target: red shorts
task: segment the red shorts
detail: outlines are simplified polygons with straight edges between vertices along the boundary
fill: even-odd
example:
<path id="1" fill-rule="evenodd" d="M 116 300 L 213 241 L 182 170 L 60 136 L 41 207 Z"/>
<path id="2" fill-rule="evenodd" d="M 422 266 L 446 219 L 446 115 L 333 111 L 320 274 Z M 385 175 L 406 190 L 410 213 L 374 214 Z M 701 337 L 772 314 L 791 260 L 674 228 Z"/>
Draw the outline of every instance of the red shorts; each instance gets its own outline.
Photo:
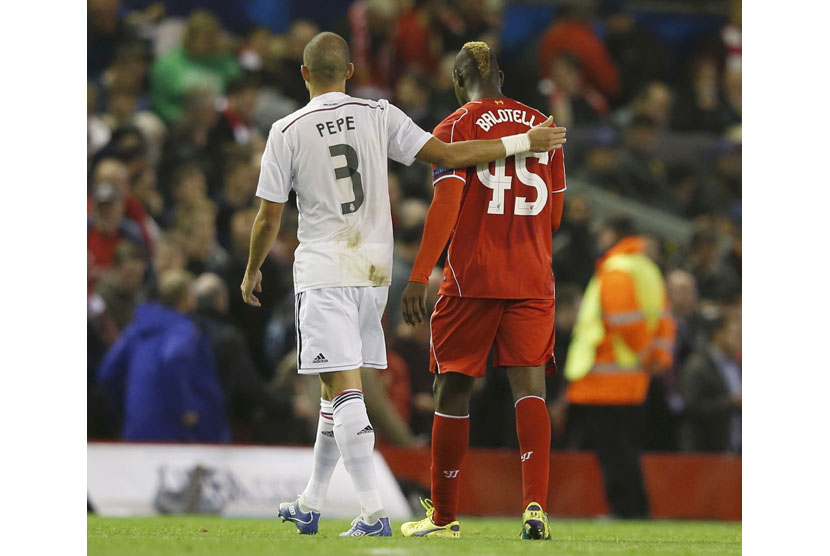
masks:
<path id="1" fill-rule="evenodd" d="M 555 365 L 551 365 L 555 338 L 555 299 L 527 299 L 521 300 L 474 298 L 464 298 L 452 296 L 440 296 L 430 319 L 431 334 L 430 371 L 436 373 L 456 372 L 473 377 L 485 376 L 488 353 L 494 348 L 494 367 L 530 367 L 547 365 L 546 374 L 555 373 Z"/>

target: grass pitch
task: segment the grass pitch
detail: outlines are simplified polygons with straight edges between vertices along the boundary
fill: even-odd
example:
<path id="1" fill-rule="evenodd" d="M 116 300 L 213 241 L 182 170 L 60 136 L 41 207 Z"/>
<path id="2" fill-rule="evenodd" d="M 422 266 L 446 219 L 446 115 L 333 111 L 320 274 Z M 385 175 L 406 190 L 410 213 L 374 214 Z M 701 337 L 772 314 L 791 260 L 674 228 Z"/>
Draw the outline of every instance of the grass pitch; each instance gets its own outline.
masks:
<path id="1" fill-rule="evenodd" d="M 400 522 L 392 522 L 393 538 L 338 538 L 336 534 L 349 528 L 349 521 L 321 520 L 320 531 L 316 536 L 297 535 L 295 525 L 277 520 L 236 519 L 198 516 L 135 518 L 106 518 L 90 515 L 87 521 L 87 553 L 91 556 L 154 555 L 205 555 L 260 556 L 284 554 L 303 556 L 341 556 L 356 555 L 379 556 L 409 556 L 546 554 L 567 555 L 595 554 L 600 555 L 720 555 L 741 554 L 741 523 L 670 521 L 628 521 L 552 520 L 552 542 L 519 541 L 520 519 L 496 519 L 462 518 L 462 539 L 415 539 L 400 537 Z"/>

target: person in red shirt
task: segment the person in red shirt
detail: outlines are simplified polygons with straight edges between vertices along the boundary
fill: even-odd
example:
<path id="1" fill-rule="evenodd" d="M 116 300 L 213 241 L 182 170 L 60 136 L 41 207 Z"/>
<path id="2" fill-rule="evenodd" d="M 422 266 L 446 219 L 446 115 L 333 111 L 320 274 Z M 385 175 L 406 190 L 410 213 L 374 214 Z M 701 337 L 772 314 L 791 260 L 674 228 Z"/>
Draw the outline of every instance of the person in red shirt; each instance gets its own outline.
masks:
<path id="1" fill-rule="evenodd" d="M 567 53 L 577 58 L 583 64 L 583 73 L 586 80 L 609 100 L 613 100 L 620 92 L 620 79 L 619 70 L 605 44 L 593 31 L 591 27 L 592 8 L 583 6 L 574 6 L 567 9 L 551 26 L 541 38 L 539 50 L 540 77 L 549 78 L 553 60 L 561 53 Z"/>
<path id="2" fill-rule="evenodd" d="M 458 480 L 469 439 L 469 402 L 475 377 L 484 377 L 488 353 L 494 348 L 494 367 L 506 367 L 514 399 L 521 456 L 524 513 L 523 539 L 550 539 L 546 513 L 549 466 L 550 422 L 545 401 L 545 370 L 553 371 L 555 291 L 552 269 L 552 236 L 561 219 L 565 182 L 563 151 L 558 149 L 551 152 L 523 153 L 473 168 L 451 170 L 433 168 L 435 194 L 426 219 L 422 243 L 401 303 L 405 321 L 413 326 L 427 321 L 425 301 L 429 275 L 449 239 L 449 248 L 437 302 L 429 322 L 431 330 L 430 371 L 435 374 L 435 410 L 432 435 L 432 500 L 424 502 L 427 519 L 402 525 L 404 536 L 460 536 L 460 526 L 456 518 Z M 455 93 L 462 106 L 437 126 L 433 135 L 446 142 L 497 138 L 524 132 L 546 119 L 541 112 L 501 95 L 503 75 L 491 50 L 483 41 L 466 43 L 456 58 L 454 74 Z"/>
<path id="3" fill-rule="evenodd" d="M 113 266 L 116 248 L 125 239 L 144 246 L 140 230 L 134 222 L 128 220 L 124 217 L 125 207 L 123 196 L 116 186 L 107 182 L 101 182 L 94 186 L 91 197 L 92 207 L 88 219 L 87 236 L 88 258 L 88 295 L 92 292 L 103 271 Z"/>

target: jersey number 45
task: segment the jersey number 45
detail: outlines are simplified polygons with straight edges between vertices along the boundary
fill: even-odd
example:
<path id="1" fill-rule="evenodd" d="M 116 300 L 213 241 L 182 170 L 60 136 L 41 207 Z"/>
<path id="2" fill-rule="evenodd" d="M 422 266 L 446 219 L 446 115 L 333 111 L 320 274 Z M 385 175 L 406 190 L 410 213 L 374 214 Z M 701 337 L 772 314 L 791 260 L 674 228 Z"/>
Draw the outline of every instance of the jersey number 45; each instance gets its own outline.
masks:
<path id="1" fill-rule="evenodd" d="M 549 152 L 531 153 L 529 152 L 515 155 L 515 177 L 524 185 L 535 188 L 537 193 L 534 201 L 528 202 L 526 196 L 515 196 L 514 214 L 531 216 L 539 214 L 546 205 L 548 198 L 548 187 L 543 178 L 527 169 L 527 159 L 532 157 L 539 159 L 539 164 L 547 164 L 549 159 Z M 488 163 L 478 164 L 477 169 L 477 175 L 482 184 L 493 190 L 493 196 L 488 206 L 487 214 L 504 214 L 505 206 L 505 191 L 511 189 L 514 176 L 508 176 L 505 172 L 506 159 L 502 158 L 495 161 L 494 173 L 490 172 Z"/>

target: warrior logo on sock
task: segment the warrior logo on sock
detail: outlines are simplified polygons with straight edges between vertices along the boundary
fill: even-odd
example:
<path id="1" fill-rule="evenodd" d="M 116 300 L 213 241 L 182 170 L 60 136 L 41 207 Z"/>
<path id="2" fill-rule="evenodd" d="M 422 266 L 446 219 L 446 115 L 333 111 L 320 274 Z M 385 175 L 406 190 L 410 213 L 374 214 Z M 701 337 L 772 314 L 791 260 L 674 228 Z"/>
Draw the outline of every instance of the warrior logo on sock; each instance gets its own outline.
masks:
<path id="1" fill-rule="evenodd" d="M 334 432 L 332 431 L 321 431 L 321 434 L 328 437 L 334 437 Z"/>
<path id="2" fill-rule="evenodd" d="M 530 458 L 533 452 L 534 451 L 529 451 L 527 452 L 522 454 L 521 457 L 521 461 L 524 462 L 528 461 Z"/>
<path id="3" fill-rule="evenodd" d="M 443 471 L 444 476 L 449 479 L 450 478 L 457 478 L 459 471 L 460 470 L 445 470 L 447 471 Z"/>

